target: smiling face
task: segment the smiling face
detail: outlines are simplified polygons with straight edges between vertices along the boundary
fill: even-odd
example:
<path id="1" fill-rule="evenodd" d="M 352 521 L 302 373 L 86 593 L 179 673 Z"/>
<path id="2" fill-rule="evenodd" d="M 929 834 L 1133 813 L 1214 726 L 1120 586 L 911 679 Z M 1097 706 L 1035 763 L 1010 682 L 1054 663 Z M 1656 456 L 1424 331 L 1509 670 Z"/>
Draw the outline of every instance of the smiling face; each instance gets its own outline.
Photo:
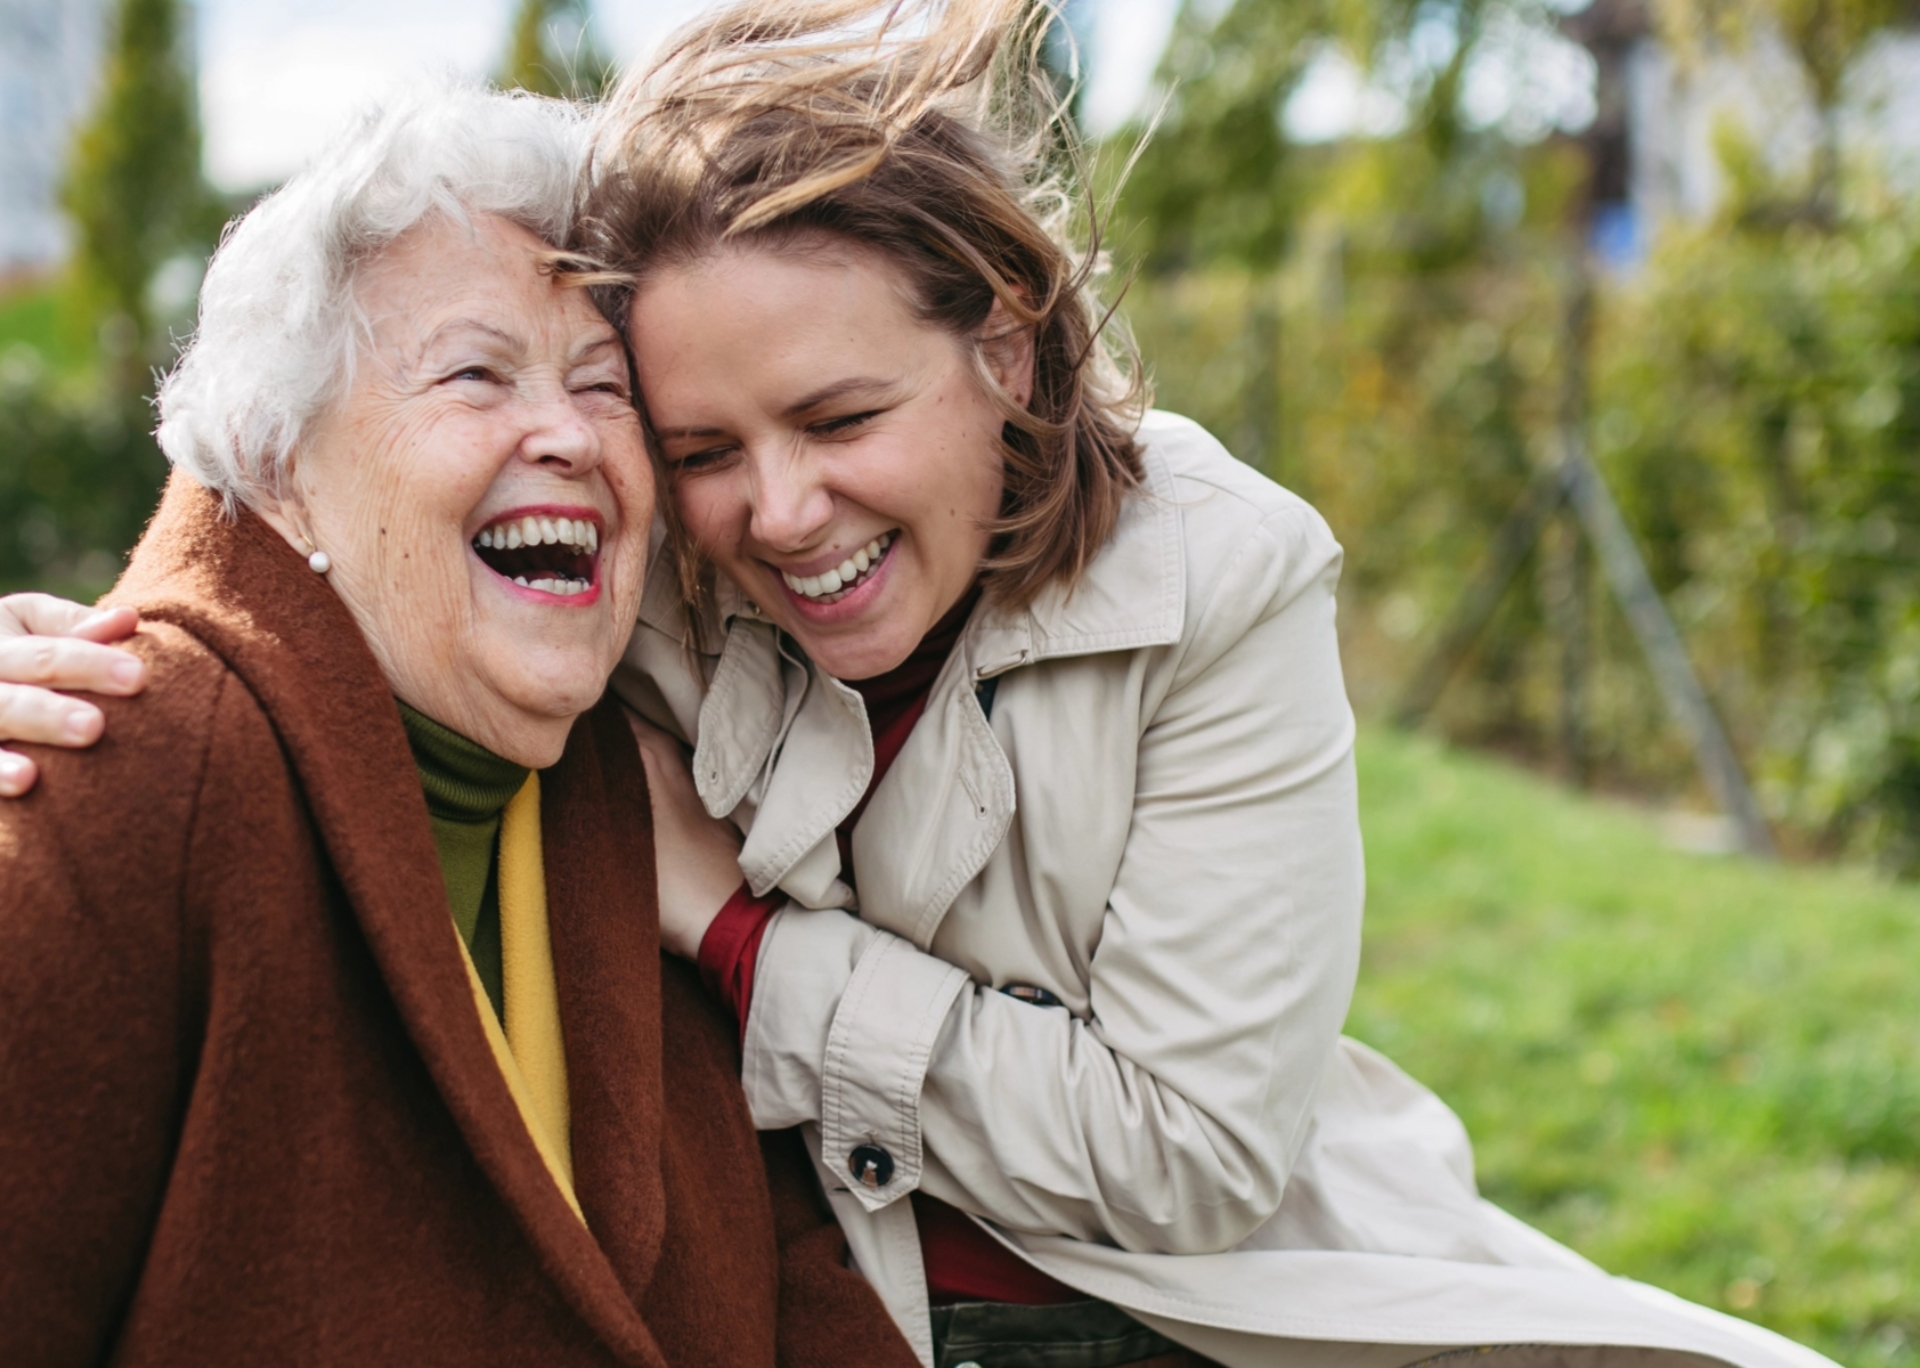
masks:
<path id="1" fill-rule="evenodd" d="M 813 240 L 802 251 L 740 246 L 652 275 L 634 298 L 629 326 L 644 401 L 671 473 L 677 510 L 696 545 L 829 673 L 843 679 L 868 679 L 898 666 L 977 577 L 1003 492 L 1002 415 L 976 378 L 969 341 L 923 322 L 911 307 L 905 276 L 869 249 Z M 1032 363 L 1023 336 L 986 350 L 990 370 L 1016 402 L 1026 402 Z M 999 332 L 998 311 L 982 332 Z"/>
<path id="2" fill-rule="evenodd" d="M 355 292 L 371 326 L 349 389 L 320 420 L 293 464 L 296 496 L 267 516 L 298 546 L 308 540 L 330 557 L 329 580 L 353 614 L 398 698 L 499 755 L 536 767 L 557 760 L 573 718 L 597 701 L 636 618 L 653 506 L 653 487 L 620 339 L 580 289 L 567 288 L 537 268 L 545 244 L 506 220 L 481 216 L 470 228 L 438 217 L 411 231 L 359 271 Z"/>

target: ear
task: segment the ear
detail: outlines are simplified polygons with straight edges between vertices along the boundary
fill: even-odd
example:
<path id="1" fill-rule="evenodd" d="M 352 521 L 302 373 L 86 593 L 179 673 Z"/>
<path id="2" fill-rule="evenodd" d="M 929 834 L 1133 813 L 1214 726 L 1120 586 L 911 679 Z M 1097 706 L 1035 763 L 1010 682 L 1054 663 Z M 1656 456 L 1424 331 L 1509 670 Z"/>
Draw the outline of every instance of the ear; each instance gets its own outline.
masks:
<path id="1" fill-rule="evenodd" d="M 318 548 L 311 537 L 311 521 L 296 477 L 290 474 L 282 482 L 284 487 L 280 494 L 264 496 L 253 505 L 254 512 L 304 557 Z"/>
<path id="2" fill-rule="evenodd" d="M 1020 407 L 1025 408 L 1031 403 L 1034 384 L 1035 352 L 1033 327 L 1015 321 L 997 298 L 988 316 L 977 333 L 988 369 L 1004 392 Z"/>

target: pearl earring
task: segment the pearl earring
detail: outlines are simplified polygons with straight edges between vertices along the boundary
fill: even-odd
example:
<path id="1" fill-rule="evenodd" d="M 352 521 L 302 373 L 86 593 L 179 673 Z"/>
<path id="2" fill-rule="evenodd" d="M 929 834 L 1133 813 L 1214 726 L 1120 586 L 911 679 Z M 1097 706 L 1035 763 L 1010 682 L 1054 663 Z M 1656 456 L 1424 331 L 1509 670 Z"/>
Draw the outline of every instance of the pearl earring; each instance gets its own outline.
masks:
<path id="1" fill-rule="evenodd" d="M 330 557 L 323 551 L 316 550 L 307 558 L 309 567 L 315 574 L 326 575 L 330 569 Z"/>

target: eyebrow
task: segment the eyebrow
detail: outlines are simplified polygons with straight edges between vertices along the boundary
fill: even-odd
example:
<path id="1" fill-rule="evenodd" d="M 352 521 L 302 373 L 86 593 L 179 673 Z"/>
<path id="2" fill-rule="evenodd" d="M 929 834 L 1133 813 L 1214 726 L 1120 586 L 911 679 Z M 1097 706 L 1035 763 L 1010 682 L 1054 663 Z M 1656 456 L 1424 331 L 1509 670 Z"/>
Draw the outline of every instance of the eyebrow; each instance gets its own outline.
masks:
<path id="1" fill-rule="evenodd" d="M 898 382 L 882 378 L 861 376 L 840 380 L 809 393 L 785 408 L 780 416 L 790 419 L 855 393 L 885 392 L 894 388 Z M 678 427 L 656 429 L 656 436 L 662 440 L 678 438 L 706 438 L 726 435 L 724 429 L 712 427 Z"/>
<path id="2" fill-rule="evenodd" d="M 570 359 L 572 363 L 577 364 L 593 354 L 609 347 L 618 348 L 622 341 L 616 333 L 608 331 L 575 350 Z"/>
<path id="3" fill-rule="evenodd" d="M 788 407 L 781 416 L 791 418 L 822 406 L 853 393 L 888 390 L 894 386 L 895 382 L 876 377 L 853 377 L 832 383 L 803 397 Z"/>
<path id="4" fill-rule="evenodd" d="M 474 331 L 488 336 L 512 349 L 524 350 L 525 344 L 522 339 L 495 326 L 475 319 L 455 319 L 442 324 L 430 334 L 423 345 L 423 350 L 429 349 L 441 341 L 446 334 L 462 331 Z"/>

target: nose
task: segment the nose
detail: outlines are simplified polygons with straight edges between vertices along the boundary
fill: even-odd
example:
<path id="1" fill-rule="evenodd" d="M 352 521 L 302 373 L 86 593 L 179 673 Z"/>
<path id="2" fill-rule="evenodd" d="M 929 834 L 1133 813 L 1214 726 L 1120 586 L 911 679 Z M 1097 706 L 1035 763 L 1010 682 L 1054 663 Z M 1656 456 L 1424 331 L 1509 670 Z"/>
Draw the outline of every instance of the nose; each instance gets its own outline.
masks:
<path id="1" fill-rule="evenodd" d="M 526 424 L 520 450 L 522 460 L 568 475 L 580 476 L 598 467 L 604 456 L 600 433 L 584 413 L 564 383 L 554 380 L 534 388 L 527 396 Z"/>
<path id="2" fill-rule="evenodd" d="M 815 543 L 834 516 L 834 497 L 819 476 L 815 463 L 802 452 L 789 448 L 776 448 L 749 454 L 750 535 L 758 544 L 779 552 L 800 551 Z"/>

